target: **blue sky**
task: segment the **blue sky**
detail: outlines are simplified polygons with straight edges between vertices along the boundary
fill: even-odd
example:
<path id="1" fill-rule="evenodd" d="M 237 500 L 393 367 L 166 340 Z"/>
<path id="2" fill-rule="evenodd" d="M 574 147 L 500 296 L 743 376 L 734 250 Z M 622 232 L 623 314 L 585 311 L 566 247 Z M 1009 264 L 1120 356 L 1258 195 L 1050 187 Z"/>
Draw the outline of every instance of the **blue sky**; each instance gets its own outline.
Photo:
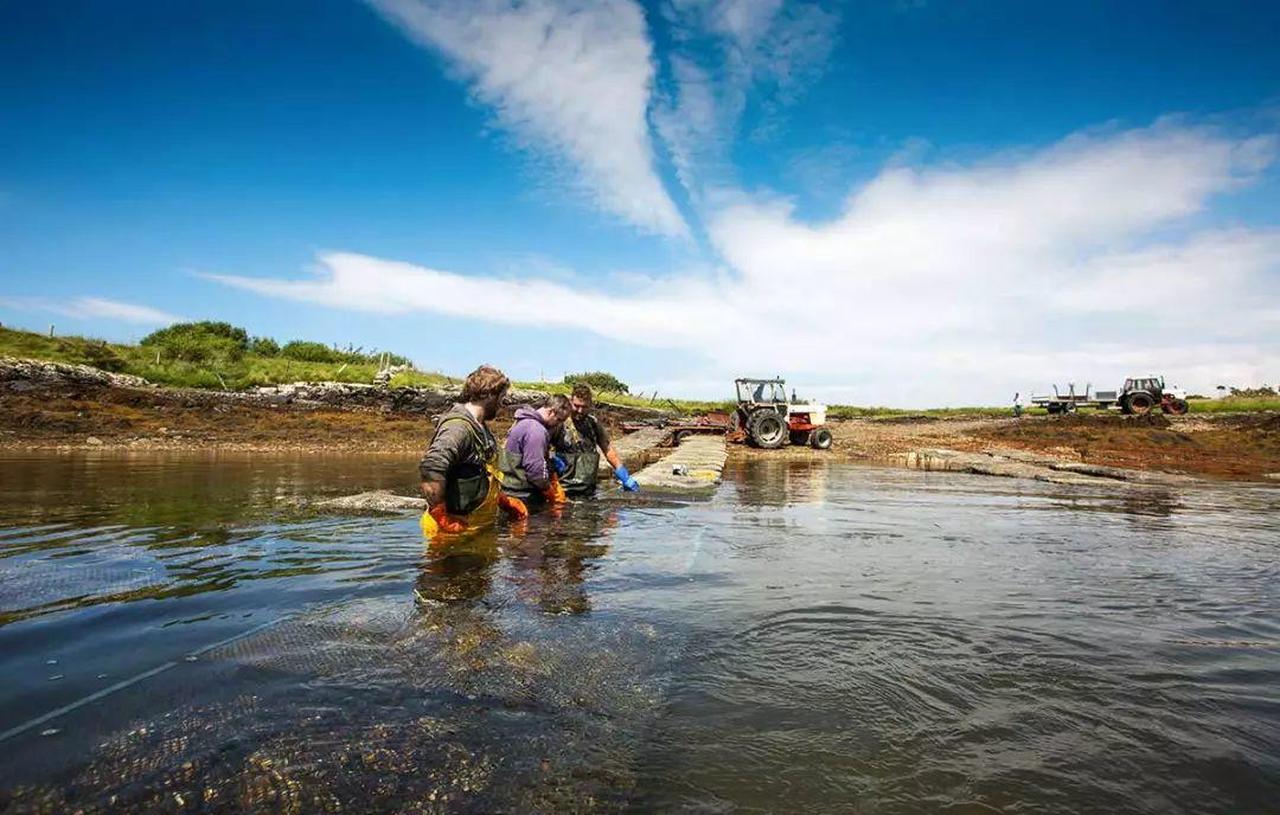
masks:
<path id="1" fill-rule="evenodd" d="M 395 349 L 426 367 L 459 374 L 488 361 L 523 379 L 602 367 L 643 389 L 688 396 L 723 396 L 733 375 L 778 373 L 831 401 L 909 405 L 995 403 L 1058 379 L 1105 383 L 1151 369 L 1193 388 L 1280 381 L 1280 206 L 1275 165 L 1280 109 L 1280 5 L 1260 3 L 833 3 L 768 0 L 573 1 L 301 0 L 0 4 L 0 320 L 7 324 L 134 340 L 171 318 L 224 318 L 260 334 Z"/>

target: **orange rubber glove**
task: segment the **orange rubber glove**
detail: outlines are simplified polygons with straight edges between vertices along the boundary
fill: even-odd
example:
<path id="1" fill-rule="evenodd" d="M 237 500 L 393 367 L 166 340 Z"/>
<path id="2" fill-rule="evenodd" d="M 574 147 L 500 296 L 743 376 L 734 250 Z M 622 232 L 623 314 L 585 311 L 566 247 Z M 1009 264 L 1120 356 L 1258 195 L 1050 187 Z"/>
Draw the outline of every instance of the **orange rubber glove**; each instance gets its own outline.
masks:
<path id="1" fill-rule="evenodd" d="M 449 515 L 445 506 L 442 504 L 432 507 L 430 510 L 429 515 L 434 521 L 439 531 L 450 534 L 457 534 L 463 532 L 467 529 L 467 525 L 465 521 Z"/>
<path id="2" fill-rule="evenodd" d="M 499 507 L 515 520 L 523 520 L 528 518 L 529 514 L 527 507 L 523 501 L 519 499 L 502 493 L 499 497 Z"/>
<path id="3" fill-rule="evenodd" d="M 551 473 L 548 487 L 543 491 L 543 495 L 549 504 L 562 504 L 567 502 L 567 497 L 556 473 Z"/>

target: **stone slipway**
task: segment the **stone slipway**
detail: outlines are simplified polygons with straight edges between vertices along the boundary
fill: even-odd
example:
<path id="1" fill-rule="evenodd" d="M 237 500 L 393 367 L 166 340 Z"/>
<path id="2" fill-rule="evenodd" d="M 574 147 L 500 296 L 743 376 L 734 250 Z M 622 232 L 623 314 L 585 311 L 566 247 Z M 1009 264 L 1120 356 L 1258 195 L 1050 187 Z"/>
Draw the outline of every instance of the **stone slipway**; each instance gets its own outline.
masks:
<path id="1" fill-rule="evenodd" d="M 694 436 L 686 438 L 673 451 L 634 475 L 642 491 L 703 495 L 712 493 L 720 483 L 727 455 L 726 439 L 722 435 L 710 436 Z"/>
<path id="2" fill-rule="evenodd" d="M 625 435 L 615 436 L 612 440 L 615 451 L 628 470 L 638 471 L 651 461 L 654 450 L 669 442 L 672 432 L 661 428 L 644 428 Z M 608 462 L 602 456 L 598 473 L 600 479 L 611 478 L 613 472 Z"/>
<path id="3" fill-rule="evenodd" d="M 894 456 L 894 461 L 908 468 L 929 471 L 961 472 L 1004 477 L 1025 478 L 1057 484 L 1088 486 L 1114 486 L 1117 482 L 1148 485 L 1181 486 L 1197 482 L 1193 478 L 1182 475 L 1134 470 L 1061 460 L 1039 454 L 1007 449 L 992 449 L 976 453 L 937 448 L 926 448 Z"/>

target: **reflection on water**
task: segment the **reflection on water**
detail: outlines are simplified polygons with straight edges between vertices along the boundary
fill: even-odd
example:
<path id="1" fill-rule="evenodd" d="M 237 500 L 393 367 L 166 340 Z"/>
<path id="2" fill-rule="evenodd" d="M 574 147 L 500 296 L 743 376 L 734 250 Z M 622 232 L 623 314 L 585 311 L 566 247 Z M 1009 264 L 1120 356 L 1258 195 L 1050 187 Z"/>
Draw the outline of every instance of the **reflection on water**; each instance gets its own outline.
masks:
<path id="1" fill-rule="evenodd" d="M 1276 593 L 1279 492 L 1256 487 L 1075 489 L 1030 482 L 763 459 L 731 466 L 715 498 L 684 504 L 610 494 L 446 546 L 424 545 L 415 518 L 316 516 L 298 509 L 300 499 L 372 488 L 412 489 L 413 461 L 387 458 L 88 457 L 76 455 L 3 460 L 0 473 L 0 811 L 577 811 L 614 810 L 935 812 L 939 811 L 1266 812 L 1280 795 L 1280 597 Z M 69 711 L 16 733 L 13 729 L 66 705 Z"/>

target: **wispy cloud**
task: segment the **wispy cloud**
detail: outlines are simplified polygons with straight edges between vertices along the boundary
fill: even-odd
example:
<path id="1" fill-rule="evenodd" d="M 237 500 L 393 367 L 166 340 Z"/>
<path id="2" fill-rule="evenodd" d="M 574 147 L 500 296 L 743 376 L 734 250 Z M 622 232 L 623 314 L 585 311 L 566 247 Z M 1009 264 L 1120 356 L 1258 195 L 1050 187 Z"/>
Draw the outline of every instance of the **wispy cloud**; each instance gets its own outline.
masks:
<path id="1" fill-rule="evenodd" d="M 891 166 L 849 196 L 841 216 L 819 225 L 798 221 L 788 200 L 738 195 L 709 218 L 709 238 L 730 269 L 722 276 L 641 282 L 622 295 L 542 280 L 487 279 L 353 254 L 325 254 L 314 278 L 264 279 L 222 275 L 211 279 L 262 294 L 345 309 L 443 313 L 508 324 L 569 327 L 655 348 L 673 349 L 724 371 L 790 371 L 816 384 L 852 383 L 897 403 L 963 402 L 1079 370 L 1109 381 L 1140 370 L 1160 370 L 1188 384 L 1261 371 L 1280 357 L 1272 305 L 1280 294 L 1280 233 L 1268 229 L 1192 230 L 1188 226 L 1220 195 L 1239 190 L 1275 160 L 1276 142 L 1272 136 L 1236 137 L 1185 122 L 1167 120 L 1139 130 L 1080 134 L 1036 152 L 941 168 Z"/>
<path id="2" fill-rule="evenodd" d="M 726 158 L 740 128 L 750 100 L 755 99 L 760 114 L 753 130 L 761 136 L 779 128 L 780 111 L 796 100 L 805 87 L 823 72 L 836 40 L 839 16 L 815 2 L 784 3 L 780 0 L 676 0 L 669 6 L 668 21 L 677 45 L 669 60 L 672 89 L 655 110 L 655 124 L 671 155 L 681 182 L 696 201 L 701 201 L 705 190 L 733 184 L 732 169 Z"/>
<path id="3" fill-rule="evenodd" d="M 95 297 L 82 297 L 64 301 L 41 297 L 0 297 L 0 305 L 23 311 L 39 311 L 56 314 L 76 319 L 101 319 L 145 325 L 164 325 L 180 321 L 178 316 L 143 305 Z"/>
<path id="4" fill-rule="evenodd" d="M 458 3 L 447 0 L 368 0 L 371 4 L 417 41 L 443 54 L 470 84 L 477 99 L 494 109 L 501 125 L 516 134 L 528 147 L 550 154 L 572 170 L 577 181 L 601 208 L 649 231 L 673 237 L 687 236 L 687 227 L 657 174 L 647 116 L 655 70 L 643 11 L 631 0 L 480 0 Z"/>

